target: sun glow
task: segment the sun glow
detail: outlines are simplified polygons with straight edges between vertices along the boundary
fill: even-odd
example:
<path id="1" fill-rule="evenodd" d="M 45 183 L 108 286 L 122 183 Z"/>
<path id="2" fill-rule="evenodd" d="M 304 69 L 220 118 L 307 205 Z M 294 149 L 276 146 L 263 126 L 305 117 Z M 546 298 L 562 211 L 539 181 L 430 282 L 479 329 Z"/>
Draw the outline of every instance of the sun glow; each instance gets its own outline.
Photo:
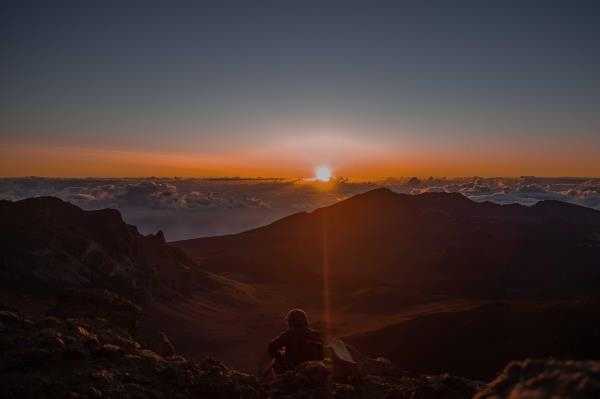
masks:
<path id="1" fill-rule="evenodd" d="M 318 181 L 327 182 L 331 179 L 332 175 L 331 169 L 329 167 L 325 166 L 318 166 L 315 170 L 315 179 Z"/>

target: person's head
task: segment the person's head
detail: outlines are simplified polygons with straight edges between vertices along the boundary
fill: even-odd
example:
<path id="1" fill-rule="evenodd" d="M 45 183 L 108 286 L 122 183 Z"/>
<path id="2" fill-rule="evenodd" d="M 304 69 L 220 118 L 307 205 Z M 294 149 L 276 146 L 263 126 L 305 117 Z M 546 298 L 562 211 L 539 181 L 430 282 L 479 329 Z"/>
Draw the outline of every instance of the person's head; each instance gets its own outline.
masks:
<path id="1" fill-rule="evenodd" d="M 303 310 L 299 309 L 291 309 L 286 316 L 286 320 L 290 329 L 304 328 L 308 327 L 308 319 L 306 314 Z"/>

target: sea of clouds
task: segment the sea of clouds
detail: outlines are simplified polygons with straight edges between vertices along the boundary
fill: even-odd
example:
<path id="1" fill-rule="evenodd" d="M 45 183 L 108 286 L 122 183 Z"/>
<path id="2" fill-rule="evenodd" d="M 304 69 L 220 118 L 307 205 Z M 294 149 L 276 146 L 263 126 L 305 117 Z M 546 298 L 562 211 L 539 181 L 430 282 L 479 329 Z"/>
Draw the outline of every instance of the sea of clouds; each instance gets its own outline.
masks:
<path id="1" fill-rule="evenodd" d="M 340 179 L 325 186 L 299 180 L 267 179 L 194 179 L 172 178 L 112 179 L 67 179 L 33 178 L 0 178 L 0 199 L 16 200 L 37 196 L 55 196 L 86 209 L 113 208 L 120 210 L 127 222 L 136 225 L 142 233 L 147 234 L 162 230 L 169 241 L 205 236 L 235 233 L 269 223 L 277 219 L 299 211 L 309 211 L 378 187 L 387 187 L 397 192 L 415 194 L 426 192 L 458 192 L 476 201 L 490 201 L 501 204 L 516 203 L 532 205 L 541 200 L 559 200 L 594 208 L 600 210 L 600 179 L 576 178 L 542 178 L 532 177 L 510 178 L 481 178 L 477 177 L 454 179 L 449 178 L 420 180 L 416 178 L 391 179 L 372 182 L 356 182 Z"/>

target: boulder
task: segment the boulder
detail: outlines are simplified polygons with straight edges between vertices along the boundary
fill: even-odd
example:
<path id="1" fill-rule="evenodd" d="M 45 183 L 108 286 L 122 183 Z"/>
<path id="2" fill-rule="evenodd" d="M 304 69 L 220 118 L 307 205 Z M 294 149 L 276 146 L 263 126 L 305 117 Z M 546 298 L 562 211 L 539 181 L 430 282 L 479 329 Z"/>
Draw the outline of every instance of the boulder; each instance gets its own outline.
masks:
<path id="1" fill-rule="evenodd" d="M 212 359 L 199 363 L 190 361 L 180 356 L 171 356 L 166 359 L 159 354 L 141 346 L 132 336 L 109 320 L 98 318 L 44 318 L 34 322 L 39 328 L 22 328 L 22 318 L 15 313 L 2 310 L 4 319 L 10 320 L 0 338 L 0 398 L 49 398 L 60 397 L 95 398 L 194 398 L 201 397 L 258 399 L 266 397 L 255 377 L 235 371 Z"/>
<path id="2" fill-rule="evenodd" d="M 517 361 L 509 363 L 496 379 L 477 395 L 475 399 L 547 399 L 570 398 L 575 399 L 600 398 L 600 361 L 563 361 L 551 359 L 528 359 L 523 361 Z"/>

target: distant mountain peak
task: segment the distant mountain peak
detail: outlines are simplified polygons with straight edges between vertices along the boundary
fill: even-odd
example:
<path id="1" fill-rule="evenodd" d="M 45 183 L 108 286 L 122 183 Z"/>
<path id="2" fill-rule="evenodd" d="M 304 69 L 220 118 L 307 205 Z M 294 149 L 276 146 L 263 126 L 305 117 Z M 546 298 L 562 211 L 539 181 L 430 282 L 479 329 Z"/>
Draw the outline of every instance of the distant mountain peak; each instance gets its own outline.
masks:
<path id="1" fill-rule="evenodd" d="M 368 191 L 359 195 L 354 197 L 371 197 L 375 198 L 380 197 L 386 197 L 399 196 L 399 194 L 386 187 L 380 187 Z"/>
<path id="2" fill-rule="evenodd" d="M 416 195 L 397 193 L 385 187 L 380 187 L 308 213 L 285 218 L 263 227 L 227 237 L 191 240 L 175 244 L 212 271 L 241 274 L 257 281 L 300 281 L 307 286 L 324 274 L 321 267 L 325 247 L 327 256 L 333 294 L 340 303 L 348 300 L 348 293 L 371 287 L 381 281 L 393 281 L 400 296 L 417 289 L 419 293 L 458 292 L 467 295 L 492 292 L 502 294 L 508 289 L 535 291 L 542 280 L 545 288 L 561 292 L 571 289 L 581 292 L 591 289 L 588 282 L 600 276 L 596 267 L 599 247 L 593 239 L 600 230 L 600 212 L 581 207 L 551 202 L 534 207 L 518 205 L 505 206 L 475 202 L 459 193 L 429 192 Z M 564 275 L 564 265 L 574 265 L 568 280 Z"/>
<path id="3" fill-rule="evenodd" d="M 429 205 L 433 203 L 442 205 L 447 204 L 476 204 L 474 202 L 460 193 L 454 192 L 427 192 L 414 195 L 410 194 L 398 193 L 386 187 L 379 187 L 349 198 L 341 202 L 341 203 L 367 200 L 371 202 L 382 201 L 405 201 L 408 203 L 416 205 Z"/>

